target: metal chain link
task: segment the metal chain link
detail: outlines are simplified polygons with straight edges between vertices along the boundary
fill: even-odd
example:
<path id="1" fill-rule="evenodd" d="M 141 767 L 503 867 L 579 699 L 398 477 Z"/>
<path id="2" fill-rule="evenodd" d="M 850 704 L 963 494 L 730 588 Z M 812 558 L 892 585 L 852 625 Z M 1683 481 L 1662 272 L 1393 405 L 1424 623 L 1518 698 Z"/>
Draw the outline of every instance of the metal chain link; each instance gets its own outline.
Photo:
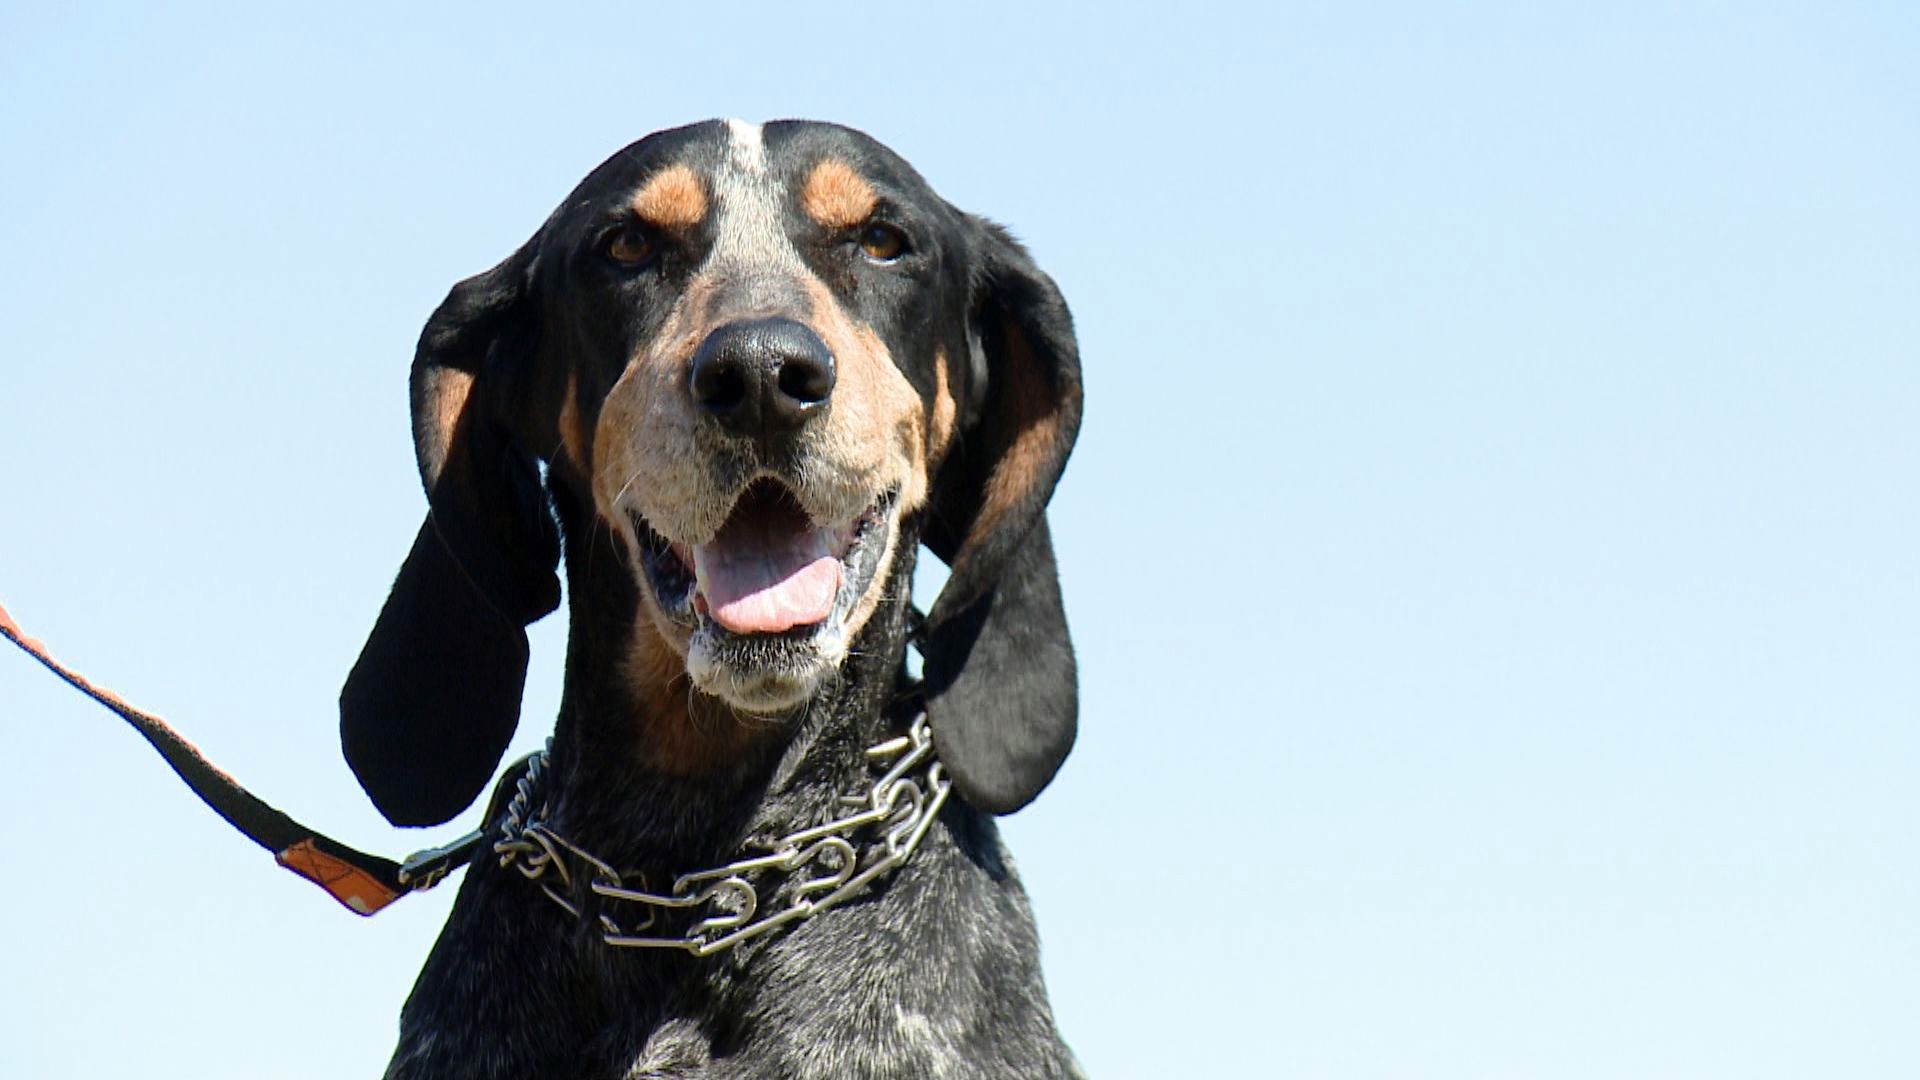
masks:
<path id="1" fill-rule="evenodd" d="M 934 753 L 930 726 L 922 713 L 905 734 L 867 749 L 868 761 L 887 767 L 864 794 L 840 798 L 855 811 L 830 822 L 791 833 L 765 845 L 768 853 L 680 876 L 666 895 L 628 887 L 614 867 L 555 833 L 532 806 L 548 765 L 546 751 L 534 755 L 517 783 L 493 848 L 503 867 L 513 866 L 576 919 L 585 917 L 576 900 L 574 859 L 586 873 L 589 892 L 606 900 L 639 905 L 644 915 L 629 926 L 604 913 L 597 915 L 604 941 L 614 947 L 679 949 L 704 957 L 816 914 L 859 894 L 878 878 L 901 865 L 913 854 L 949 795 L 951 784 Z M 698 919 L 680 936 L 647 936 L 664 911 L 691 910 Z M 764 898 L 777 895 L 786 888 L 785 906 L 757 918 Z M 776 874 L 763 891 L 753 879 Z"/>

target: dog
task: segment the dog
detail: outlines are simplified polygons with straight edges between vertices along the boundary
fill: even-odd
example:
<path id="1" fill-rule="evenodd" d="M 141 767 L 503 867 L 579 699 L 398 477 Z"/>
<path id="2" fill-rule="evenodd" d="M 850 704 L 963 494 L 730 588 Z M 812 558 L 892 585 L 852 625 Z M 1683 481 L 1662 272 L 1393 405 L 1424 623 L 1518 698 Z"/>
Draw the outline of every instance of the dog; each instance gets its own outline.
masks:
<path id="1" fill-rule="evenodd" d="M 563 702 L 548 750 L 501 782 L 450 917 L 404 1007 L 388 1078 L 1057 1078 L 1081 1075 L 1050 1014 L 1031 911 L 993 820 L 1030 802 L 1055 776 L 1077 733 L 1077 677 L 1044 510 L 1075 442 L 1083 401 L 1071 314 L 1056 285 L 1002 227 L 953 208 L 901 158 L 864 133 L 827 123 L 713 121 L 657 133 L 626 147 L 589 174 L 524 245 L 494 268 L 457 284 L 425 325 L 411 370 L 412 429 L 430 509 L 341 696 L 343 751 L 383 815 L 406 826 L 447 822 L 481 797 L 516 727 L 529 650 L 524 627 L 557 608 L 565 564 L 569 628 Z M 951 573 L 924 620 L 910 606 L 910 578 L 922 543 Z"/>

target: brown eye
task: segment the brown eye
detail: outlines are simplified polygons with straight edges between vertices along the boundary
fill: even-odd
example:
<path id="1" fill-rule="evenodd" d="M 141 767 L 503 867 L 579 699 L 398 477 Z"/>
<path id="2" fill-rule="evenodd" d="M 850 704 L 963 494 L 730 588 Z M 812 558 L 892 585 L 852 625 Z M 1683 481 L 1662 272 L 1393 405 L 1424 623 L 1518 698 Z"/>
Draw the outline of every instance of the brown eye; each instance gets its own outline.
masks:
<path id="1" fill-rule="evenodd" d="M 908 250 L 906 236 L 896 227 L 880 223 L 873 223 L 864 227 L 859 234 L 859 244 L 865 255 L 876 262 L 890 262 L 896 260 Z"/>
<path id="2" fill-rule="evenodd" d="M 605 242 L 605 251 L 608 258 L 621 265 L 630 268 L 639 266 L 652 257 L 656 248 L 654 237 L 646 230 L 634 224 L 617 229 L 608 236 Z"/>

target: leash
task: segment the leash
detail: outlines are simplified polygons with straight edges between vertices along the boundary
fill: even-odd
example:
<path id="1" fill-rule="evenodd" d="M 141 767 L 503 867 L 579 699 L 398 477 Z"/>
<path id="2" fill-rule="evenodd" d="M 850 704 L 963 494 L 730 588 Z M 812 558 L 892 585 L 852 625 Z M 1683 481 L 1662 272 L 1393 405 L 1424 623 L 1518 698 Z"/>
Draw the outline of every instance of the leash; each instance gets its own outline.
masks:
<path id="1" fill-rule="evenodd" d="M 635 889 L 613 867 L 558 835 L 544 821 L 545 806 L 539 790 L 547 754 L 538 752 L 508 768 L 496 791 L 515 790 L 492 850 L 503 866 L 514 866 L 578 920 L 587 914 L 572 896 L 576 875 L 569 864 L 578 860 L 587 891 L 602 899 L 635 905 L 644 912 L 641 921 L 624 926 L 605 913 L 597 918 L 609 946 L 680 949 L 702 957 L 814 915 L 859 894 L 910 858 L 948 797 L 951 785 L 933 751 L 931 732 L 923 710 L 904 733 L 867 749 L 867 758 L 883 771 L 865 792 L 841 796 L 849 814 L 761 845 L 765 852 L 708 870 L 681 875 L 666 895 Z M 444 846 L 420 851 L 399 863 L 343 844 L 273 808 L 218 768 L 165 721 L 134 706 L 55 659 L 43 642 L 28 636 L 0 605 L 0 634 L 64 681 L 132 725 L 200 799 L 243 835 L 274 854 L 276 863 L 318 886 L 355 914 L 373 915 L 406 894 L 432 888 L 475 857 L 485 844 L 486 825 Z M 648 937 L 660 916 L 675 912 L 691 914 L 696 922 L 682 934 Z M 909 638 L 917 642 L 924 633 L 924 618 L 910 607 Z M 763 913 L 778 896 L 785 904 Z M 558 882 L 540 880 L 552 869 Z"/>
<path id="2" fill-rule="evenodd" d="M 238 831 L 273 854 L 277 863 L 318 886 L 355 914 L 372 915 L 409 892 L 429 889 L 470 858 L 477 845 L 460 843 L 421 852 L 402 863 L 357 850 L 304 825 L 255 796 L 208 760 L 165 721 L 133 706 L 54 659 L 43 643 L 27 635 L 0 605 L 0 637 L 6 638 L 70 685 L 128 722 L 145 738 L 197 796 Z"/>

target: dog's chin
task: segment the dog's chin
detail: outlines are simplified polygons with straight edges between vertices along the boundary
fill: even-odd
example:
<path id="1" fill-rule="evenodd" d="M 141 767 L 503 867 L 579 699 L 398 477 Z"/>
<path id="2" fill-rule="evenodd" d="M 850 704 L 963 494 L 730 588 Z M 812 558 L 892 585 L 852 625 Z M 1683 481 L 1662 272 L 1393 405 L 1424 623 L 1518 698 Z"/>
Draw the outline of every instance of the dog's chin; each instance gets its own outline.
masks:
<path id="1" fill-rule="evenodd" d="M 881 494 L 854 521 L 817 527 L 798 506 L 790 491 L 776 481 L 761 479 L 739 495 L 729 524 L 709 544 L 693 546 L 667 539 L 635 516 L 646 594 L 671 643 L 682 653 L 694 688 L 745 715 L 774 719 L 795 713 L 833 678 L 849 652 L 849 644 L 876 607 L 880 573 L 892 549 L 898 526 L 897 491 Z"/>
<path id="2" fill-rule="evenodd" d="M 689 641 L 686 657 L 687 671 L 698 691 L 724 701 L 738 713 L 769 718 L 791 714 L 810 700 L 844 658 L 845 649 L 834 650 L 811 630 L 785 635 L 739 635 L 706 625 L 695 631 Z"/>

